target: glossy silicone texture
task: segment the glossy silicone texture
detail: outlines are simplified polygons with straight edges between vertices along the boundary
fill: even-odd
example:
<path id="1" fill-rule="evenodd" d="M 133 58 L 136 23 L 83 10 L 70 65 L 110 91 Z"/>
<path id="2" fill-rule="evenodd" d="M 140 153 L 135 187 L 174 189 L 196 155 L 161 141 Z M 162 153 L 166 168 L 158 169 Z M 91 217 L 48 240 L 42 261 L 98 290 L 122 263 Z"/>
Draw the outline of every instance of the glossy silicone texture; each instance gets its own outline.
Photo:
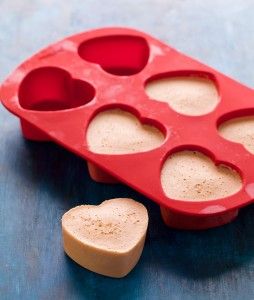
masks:
<path id="1" fill-rule="evenodd" d="M 3 83 L 0 90 L 0 96 L 5 107 L 20 118 L 23 133 L 26 138 L 40 141 L 51 140 L 89 161 L 89 171 L 94 180 L 106 182 L 123 182 L 143 194 L 160 205 L 163 219 L 169 226 L 185 229 L 203 229 L 227 223 L 237 216 L 239 208 L 254 201 L 254 174 L 253 170 L 254 158 L 242 145 L 225 140 L 218 133 L 218 127 L 221 123 L 234 117 L 250 115 L 254 113 L 254 91 L 207 66 L 181 53 L 150 36 L 137 30 L 122 28 L 106 28 L 90 31 L 69 37 L 48 47 L 27 60 L 14 71 Z M 197 150 L 206 154 L 217 164 L 225 164 L 238 171 L 242 178 L 243 185 L 241 190 L 232 196 L 210 201 L 181 201 L 168 198 L 162 190 L 160 178 L 162 165 L 170 154 L 182 150 Z M 90 151 L 86 139 L 86 133 L 89 123 L 96 114 L 110 108 L 121 108 L 132 113 L 143 123 L 155 126 L 165 134 L 164 143 L 155 149 L 140 153 L 115 155 L 97 154 Z M 212 79 L 217 88 L 221 100 L 213 111 L 205 115 L 192 117 L 177 113 L 166 103 L 149 98 L 145 91 L 146 83 L 159 77 L 194 76 Z"/>

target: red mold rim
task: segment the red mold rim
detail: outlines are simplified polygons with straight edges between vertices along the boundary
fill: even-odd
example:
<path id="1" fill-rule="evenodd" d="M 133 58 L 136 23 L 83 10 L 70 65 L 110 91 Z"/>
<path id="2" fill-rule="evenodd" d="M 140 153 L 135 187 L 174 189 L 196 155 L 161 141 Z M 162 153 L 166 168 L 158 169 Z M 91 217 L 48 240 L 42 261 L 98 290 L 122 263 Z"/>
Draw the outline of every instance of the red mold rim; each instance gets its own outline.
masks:
<path id="1" fill-rule="evenodd" d="M 225 114 L 219 117 L 216 123 L 217 125 L 217 129 L 224 123 L 232 120 L 235 119 L 243 117 L 254 117 L 254 108 L 245 108 L 247 109 L 236 110 Z"/>
<path id="2" fill-rule="evenodd" d="M 144 85 L 146 85 L 150 82 L 152 81 L 161 79 L 166 78 L 183 77 L 187 77 L 200 78 L 207 79 L 213 82 L 217 90 L 219 96 L 221 96 L 220 93 L 220 84 L 217 78 L 217 76 L 209 72 L 195 69 L 191 70 L 186 70 L 172 71 L 168 72 L 160 73 L 153 75 L 147 79 L 145 80 Z"/>

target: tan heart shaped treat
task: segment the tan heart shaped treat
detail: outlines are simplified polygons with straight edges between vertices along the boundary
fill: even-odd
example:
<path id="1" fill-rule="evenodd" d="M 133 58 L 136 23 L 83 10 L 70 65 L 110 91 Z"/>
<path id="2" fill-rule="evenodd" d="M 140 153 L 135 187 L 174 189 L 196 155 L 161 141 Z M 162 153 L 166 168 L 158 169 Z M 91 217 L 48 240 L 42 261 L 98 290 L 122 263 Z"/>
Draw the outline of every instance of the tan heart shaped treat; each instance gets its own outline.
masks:
<path id="1" fill-rule="evenodd" d="M 140 258 L 144 245 L 148 223 L 148 214 L 146 208 L 142 204 L 127 198 L 115 198 L 117 199 L 106 200 L 97 206 L 91 205 L 83 205 L 73 208 L 64 214 L 62 218 L 62 228 L 64 249 L 68 256 L 83 267 L 100 274 L 112 277 L 120 278 L 128 274 L 134 267 Z"/>
<path id="2" fill-rule="evenodd" d="M 165 161 L 161 173 L 161 181 L 162 187 L 165 193 L 169 198 L 177 200 L 194 201 L 208 201 L 223 198 L 234 194 L 242 188 L 242 182 L 241 178 L 237 172 L 229 167 L 224 165 L 220 165 L 216 166 L 210 158 L 200 152 L 194 151 L 182 151 L 173 154 Z"/>
<path id="3" fill-rule="evenodd" d="M 111 109 L 99 113 L 90 123 L 87 132 L 87 140 L 90 151 L 103 154 L 125 154 L 149 151 L 158 147 L 162 144 L 165 138 L 163 134 L 155 127 L 141 124 L 139 120 L 132 114 L 121 109 Z"/>
<path id="4" fill-rule="evenodd" d="M 206 78 L 190 76 L 181 76 L 177 77 L 169 77 L 158 79 L 148 82 L 145 88 L 146 92 L 150 98 L 160 101 L 168 103 L 176 112 L 186 115 L 193 116 L 197 116 L 206 114 L 214 110 L 219 102 L 219 97 L 217 89 L 214 83 L 210 80 Z"/>
<path id="5" fill-rule="evenodd" d="M 239 143 L 243 144 L 246 149 L 251 153 L 254 154 L 254 119 L 253 115 L 248 117 L 243 117 L 235 118 L 224 123 L 219 127 L 219 132 L 221 136 L 228 140 Z"/>

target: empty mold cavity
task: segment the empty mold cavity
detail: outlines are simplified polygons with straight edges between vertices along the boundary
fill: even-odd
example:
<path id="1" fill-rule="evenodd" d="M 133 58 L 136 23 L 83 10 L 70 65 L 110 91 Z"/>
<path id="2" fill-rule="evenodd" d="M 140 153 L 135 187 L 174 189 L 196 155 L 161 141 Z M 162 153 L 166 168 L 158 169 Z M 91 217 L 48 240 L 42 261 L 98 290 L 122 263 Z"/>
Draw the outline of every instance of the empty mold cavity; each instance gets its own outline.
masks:
<path id="1" fill-rule="evenodd" d="M 131 113 L 118 108 L 114 108 L 99 113 L 94 117 L 89 125 L 87 132 L 87 141 L 90 151 L 102 154 L 127 154 L 148 151 L 158 147 L 163 143 L 165 138 L 163 133 L 154 126 L 141 124 L 138 118 Z"/>
<path id="2" fill-rule="evenodd" d="M 237 193 L 242 187 L 242 180 L 238 173 L 230 167 L 223 165 L 215 165 L 213 161 L 208 157 L 200 152 L 194 151 L 180 151 L 173 154 L 167 158 L 162 168 L 161 175 L 161 182 L 164 193 L 170 198 L 175 200 L 196 201 L 206 201 L 220 199 Z"/>
<path id="3" fill-rule="evenodd" d="M 221 136 L 230 141 L 236 142 L 242 144 L 250 153 L 254 154 L 254 116 L 247 116 L 245 117 L 238 117 L 227 121 L 223 123 L 219 126 L 219 132 Z"/>
<path id="4" fill-rule="evenodd" d="M 52 111 L 68 109 L 78 107 L 86 104 L 94 98 L 95 92 L 94 88 L 88 83 L 84 81 L 73 79 L 69 73 L 62 69 L 54 67 L 43 67 L 31 71 L 23 80 L 19 89 L 19 100 L 21 107 L 31 110 L 44 111 Z"/>
<path id="5" fill-rule="evenodd" d="M 148 96 L 151 98 L 159 101 L 168 103 L 171 108 L 177 112 L 185 115 L 194 116 L 198 116 L 206 114 L 212 112 L 219 103 L 219 97 L 217 89 L 213 81 L 207 78 L 193 75 L 194 76 L 171 76 L 149 80 L 145 86 L 145 90 Z"/>
<path id="6" fill-rule="evenodd" d="M 136 36 L 120 35 L 116 35 L 112 36 L 108 36 L 91 39 L 82 43 L 79 47 L 78 52 L 81 58 L 89 62 L 95 63 L 100 65 L 103 70 L 111 74 L 115 75 L 124 76 L 133 75 L 139 72 L 146 66 L 149 56 L 149 48 L 147 43 L 145 39 L 141 37 Z"/>

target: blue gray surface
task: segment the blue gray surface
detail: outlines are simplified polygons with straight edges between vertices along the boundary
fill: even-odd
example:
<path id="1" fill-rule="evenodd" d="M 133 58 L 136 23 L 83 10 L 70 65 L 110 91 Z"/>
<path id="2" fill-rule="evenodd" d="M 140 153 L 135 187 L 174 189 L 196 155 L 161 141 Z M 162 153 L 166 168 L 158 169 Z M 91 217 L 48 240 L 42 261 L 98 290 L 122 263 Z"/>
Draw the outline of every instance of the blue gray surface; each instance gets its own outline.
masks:
<path id="1" fill-rule="evenodd" d="M 166 228 L 160 219 L 158 206 L 123 185 L 104 185 L 93 182 L 88 175 L 85 162 L 64 150 L 52 144 L 27 142 L 21 137 L 18 120 L 1 107 L 0 112 L 0 293 L 0 299 L 226 299 L 254 299 L 254 207 L 250 206 L 242 211 L 236 221 L 223 227 L 201 232 L 178 231 Z M 1 81 L 21 62 L 36 51 L 50 43 L 69 35 L 92 28 L 117 25 L 133 27 L 150 33 L 189 55 L 195 57 L 240 81 L 250 86 L 254 86 L 254 1 L 186 0 L 129 1 L 121 0 L 100 1 L 96 0 L 53 1 L 47 0 L 22 1 L 0 0 L 0 77 Z M 150 223 L 147 241 L 141 260 L 135 269 L 124 279 L 116 280 L 94 274 L 81 268 L 64 255 L 61 244 L 61 234 L 60 219 L 62 214 L 71 207 L 83 203 L 99 203 L 105 199 L 124 196 L 132 197 L 144 203 L 149 209 Z"/>

